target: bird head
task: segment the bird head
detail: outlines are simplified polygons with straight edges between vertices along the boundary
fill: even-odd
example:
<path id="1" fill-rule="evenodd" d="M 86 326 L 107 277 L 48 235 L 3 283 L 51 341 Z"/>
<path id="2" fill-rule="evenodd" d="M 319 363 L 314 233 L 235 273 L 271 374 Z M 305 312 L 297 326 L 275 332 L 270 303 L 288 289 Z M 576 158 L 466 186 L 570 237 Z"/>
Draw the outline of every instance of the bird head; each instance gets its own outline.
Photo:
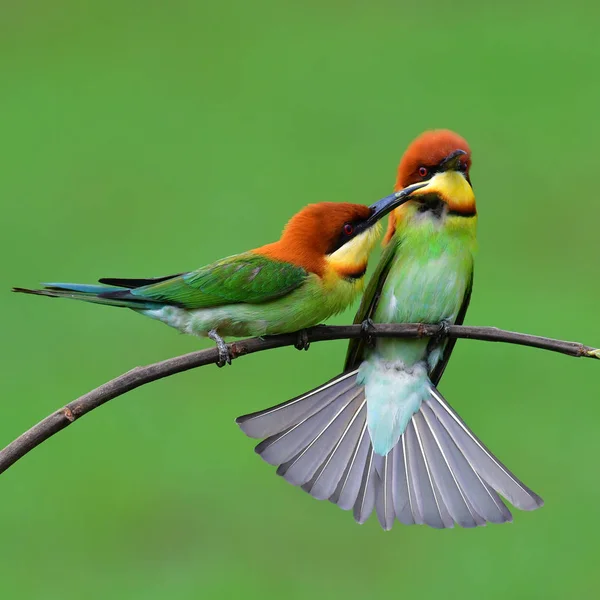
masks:
<path id="1" fill-rule="evenodd" d="M 279 241 L 255 250 L 275 259 L 293 263 L 321 276 L 331 267 L 339 276 L 349 279 L 356 279 L 362 277 L 366 271 L 368 258 L 381 233 L 380 220 L 397 206 L 403 202 L 415 191 L 421 188 L 425 183 L 419 182 L 382 199 L 370 206 L 360 204 L 325 202 L 308 205 L 289 220 Z"/>
<path id="2" fill-rule="evenodd" d="M 385 243 L 393 236 L 398 222 L 410 211 L 429 212 L 438 216 L 445 215 L 470 217 L 476 215 L 475 198 L 470 180 L 471 152 L 468 144 L 460 135 L 448 130 L 432 130 L 422 134 L 412 142 L 401 159 L 398 169 L 395 190 L 401 190 L 407 186 L 424 183 L 423 187 L 410 195 L 410 201 L 395 209 L 391 216 L 385 239 Z"/>

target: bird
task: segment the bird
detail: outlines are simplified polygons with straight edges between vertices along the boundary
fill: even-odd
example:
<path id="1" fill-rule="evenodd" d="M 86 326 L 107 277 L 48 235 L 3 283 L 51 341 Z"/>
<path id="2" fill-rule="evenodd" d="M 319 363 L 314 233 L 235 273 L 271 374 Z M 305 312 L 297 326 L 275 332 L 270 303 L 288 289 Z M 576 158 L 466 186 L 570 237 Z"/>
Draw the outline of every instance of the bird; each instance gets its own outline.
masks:
<path id="1" fill-rule="evenodd" d="M 471 149 L 464 138 L 451 130 L 426 130 L 409 145 L 399 164 L 395 189 L 422 183 L 426 185 L 408 196 L 390 215 L 384 250 L 365 292 L 355 320 L 368 328 L 373 323 L 440 323 L 440 335 L 418 339 L 364 338 L 350 341 L 343 372 L 332 380 L 283 404 L 237 418 L 238 425 L 249 437 L 262 439 L 255 451 L 268 463 L 277 466 L 277 474 L 320 500 L 327 499 L 346 510 L 352 510 L 356 521 L 363 524 L 375 509 L 381 528 L 390 530 L 396 520 L 406 525 L 419 524 L 441 529 L 458 525 L 467 528 L 512 521 L 512 514 L 500 495 L 521 510 L 533 510 L 543 505 L 543 500 L 518 479 L 480 441 L 441 394 L 437 388 L 456 342 L 444 335 L 449 324 L 462 324 L 470 301 L 473 279 L 477 213 L 471 178 Z"/>
<path id="2" fill-rule="evenodd" d="M 155 278 L 101 278 L 99 284 L 45 283 L 43 289 L 13 288 L 15 292 L 80 300 L 98 304 L 127 308 L 167 324 L 184 333 L 210 337 L 219 349 L 218 367 L 231 362 L 231 356 L 223 337 L 260 336 L 298 331 L 304 332 L 304 337 L 299 336 L 298 349 L 307 348 L 306 329 L 345 309 L 363 289 L 368 258 L 381 232 L 380 219 L 423 184 L 417 184 L 385 197 L 369 206 L 344 202 L 322 202 L 307 205 L 289 220 L 279 240 L 246 252 L 227 257 L 193 271 Z"/>

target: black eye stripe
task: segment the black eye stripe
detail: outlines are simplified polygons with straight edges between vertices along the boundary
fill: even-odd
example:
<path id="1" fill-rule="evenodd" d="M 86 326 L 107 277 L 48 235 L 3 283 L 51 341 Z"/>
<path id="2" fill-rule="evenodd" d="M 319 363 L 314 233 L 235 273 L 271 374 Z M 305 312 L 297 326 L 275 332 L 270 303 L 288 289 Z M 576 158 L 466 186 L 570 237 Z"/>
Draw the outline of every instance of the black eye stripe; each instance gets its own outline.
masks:
<path id="1" fill-rule="evenodd" d="M 358 219 L 344 223 L 339 233 L 337 238 L 330 246 L 326 254 L 331 254 L 362 232 L 364 228 L 362 226 L 368 219 L 368 217 L 364 219 Z M 352 229 L 349 233 L 345 230 L 349 225 Z"/>
<path id="2" fill-rule="evenodd" d="M 436 174 L 440 171 L 440 164 L 432 165 L 422 164 L 417 167 L 416 171 L 421 181 L 426 181 L 432 178 Z M 465 173 L 468 171 L 468 163 L 461 160 L 458 166 L 458 171 Z M 426 169 L 427 172 L 426 175 L 421 175 L 420 169 Z"/>
<path id="3" fill-rule="evenodd" d="M 426 165 L 420 165 L 417 169 L 417 173 L 420 181 L 426 181 L 432 178 L 436 174 L 440 172 L 439 165 L 430 166 Z M 466 162 L 460 161 L 458 171 L 465 173 L 468 171 L 468 166 Z M 420 171 L 421 167 L 427 170 L 426 176 L 421 175 Z"/>

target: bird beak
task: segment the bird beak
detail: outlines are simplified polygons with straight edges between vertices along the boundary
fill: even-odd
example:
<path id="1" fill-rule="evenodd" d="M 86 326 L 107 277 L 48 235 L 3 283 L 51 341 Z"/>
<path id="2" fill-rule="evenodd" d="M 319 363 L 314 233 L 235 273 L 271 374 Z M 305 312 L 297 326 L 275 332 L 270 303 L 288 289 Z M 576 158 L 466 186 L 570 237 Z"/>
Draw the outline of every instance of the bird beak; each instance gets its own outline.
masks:
<path id="1" fill-rule="evenodd" d="M 373 225 L 387 214 L 399 206 L 410 200 L 411 194 L 420 189 L 427 186 L 427 182 L 410 185 L 405 188 L 379 200 L 370 206 L 371 214 L 365 223 L 366 227 L 369 227 Z"/>
<path id="2" fill-rule="evenodd" d="M 444 158 L 439 165 L 439 170 L 444 171 L 448 171 L 457 170 L 460 163 L 460 158 L 468 153 L 462 149 L 457 149 Z"/>
<path id="3" fill-rule="evenodd" d="M 457 149 L 450 153 L 438 164 L 437 171 L 424 187 L 414 194 L 414 200 L 427 203 L 432 197 L 436 197 L 446 203 L 450 211 L 470 216 L 476 214 L 475 203 L 475 198 L 471 184 L 459 167 L 462 156 L 468 154 L 463 150 Z"/>

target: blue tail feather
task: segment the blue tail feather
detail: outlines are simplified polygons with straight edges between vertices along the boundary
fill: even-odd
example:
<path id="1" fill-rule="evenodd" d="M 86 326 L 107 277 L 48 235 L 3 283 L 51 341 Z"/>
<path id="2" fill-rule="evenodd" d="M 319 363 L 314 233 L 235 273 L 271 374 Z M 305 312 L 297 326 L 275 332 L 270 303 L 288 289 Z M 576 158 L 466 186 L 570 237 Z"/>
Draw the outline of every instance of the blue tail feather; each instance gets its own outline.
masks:
<path id="1" fill-rule="evenodd" d="M 41 283 L 45 288 L 58 291 L 69 291 L 87 294 L 98 294 L 115 291 L 124 290 L 128 288 L 121 287 L 91 284 L 60 283 L 54 282 L 47 283 Z"/>
<path id="2" fill-rule="evenodd" d="M 139 297 L 133 296 L 128 288 L 116 286 L 110 286 L 91 284 L 61 283 L 53 282 L 44 284 L 44 289 L 13 288 L 13 291 L 23 293 L 52 297 L 67 298 L 105 305 L 129 308 L 136 310 L 146 310 L 159 308 L 164 305 L 151 301 L 147 301 Z"/>

